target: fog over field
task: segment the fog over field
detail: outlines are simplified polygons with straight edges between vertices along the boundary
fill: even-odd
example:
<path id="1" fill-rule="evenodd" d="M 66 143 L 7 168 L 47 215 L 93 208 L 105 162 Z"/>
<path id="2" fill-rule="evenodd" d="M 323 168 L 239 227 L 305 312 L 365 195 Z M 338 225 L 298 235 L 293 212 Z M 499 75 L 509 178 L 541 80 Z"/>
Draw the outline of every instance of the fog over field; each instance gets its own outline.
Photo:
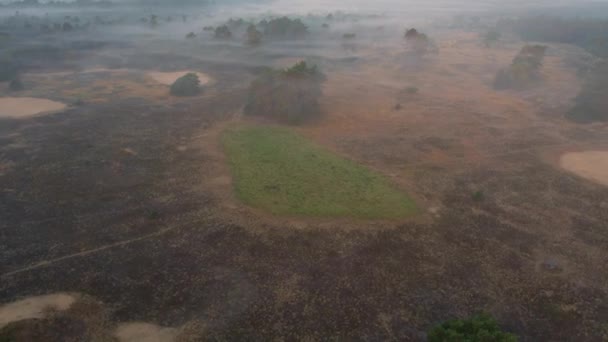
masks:
<path id="1" fill-rule="evenodd" d="M 0 342 L 60 342 L 311 341 L 608 341 L 608 59 L 608 1 L 524 0 L 148 0 L 0 1 Z"/>

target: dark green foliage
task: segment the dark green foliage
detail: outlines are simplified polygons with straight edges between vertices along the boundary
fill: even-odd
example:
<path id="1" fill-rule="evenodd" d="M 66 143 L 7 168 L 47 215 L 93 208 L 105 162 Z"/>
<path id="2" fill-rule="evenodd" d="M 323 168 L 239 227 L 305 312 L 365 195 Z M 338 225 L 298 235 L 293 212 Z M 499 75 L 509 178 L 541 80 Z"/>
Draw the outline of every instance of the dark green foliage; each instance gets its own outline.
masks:
<path id="1" fill-rule="evenodd" d="M 533 41 L 555 42 L 572 44 L 579 46 L 600 57 L 604 58 L 608 57 L 608 19 L 578 18 L 568 18 L 549 16 L 530 16 L 511 21 L 504 21 L 502 25 L 513 30 L 526 40 Z"/>
<path id="2" fill-rule="evenodd" d="M 322 94 L 321 85 L 324 80 L 323 74 L 314 66 L 309 66 L 303 61 L 290 68 L 278 71 L 269 70 L 261 74 L 251 85 L 249 91 L 249 97 L 244 111 L 246 115 L 267 117 L 293 124 L 301 123 L 320 115 L 319 99 Z"/>
<path id="3" fill-rule="evenodd" d="M 418 88 L 414 86 L 411 86 L 406 88 L 406 93 L 411 94 L 415 94 L 419 92 L 419 89 Z"/>
<path id="4" fill-rule="evenodd" d="M 248 44 L 253 46 L 258 45 L 262 42 L 262 33 L 257 29 L 255 25 L 252 24 L 248 26 L 247 33 L 247 42 Z"/>
<path id="5" fill-rule="evenodd" d="M 274 38 L 282 38 L 287 39 L 300 38 L 308 34 L 308 29 L 306 25 L 299 19 L 291 19 L 287 17 L 282 17 L 269 20 L 270 21 L 265 20 L 261 21 L 258 25 L 263 31 L 265 35 Z"/>
<path id="6" fill-rule="evenodd" d="M 9 87 L 8 85 L 9 90 L 15 92 L 24 90 L 24 86 L 22 82 L 19 78 L 15 78 L 9 82 Z"/>
<path id="7" fill-rule="evenodd" d="M 434 328 L 428 333 L 428 342 L 517 342 L 517 336 L 502 331 L 495 320 L 490 316 L 486 314 L 480 314 L 464 320 L 457 319 L 448 321 Z"/>
<path id="8" fill-rule="evenodd" d="M 172 95 L 177 96 L 192 96 L 197 95 L 201 92 L 200 85 L 200 81 L 197 75 L 193 73 L 188 73 L 175 81 L 171 87 L 170 91 Z"/>
<path id="9" fill-rule="evenodd" d="M 187 39 L 191 39 L 196 38 L 196 34 L 193 32 L 191 32 L 187 34 L 186 37 Z"/>
<path id="10" fill-rule="evenodd" d="M 229 39 L 232 37 L 232 33 L 228 27 L 229 26 L 223 25 L 221 26 L 220 26 L 215 29 L 214 36 L 217 39 Z"/>
<path id="11" fill-rule="evenodd" d="M 485 199 L 485 195 L 483 191 L 479 190 L 474 192 L 471 197 L 473 201 L 478 202 L 480 202 L 484 200 Z"/>
<path id="12" fill-rule="evenodd" d="M 525 45 L 513 60 L 511 65 L 507 68 L 499 71 L 495 79 L 494 85 L 496 89 L 515 88 L 520 88 L 530 84 L 539 79 L 540 71 L 547 47 L 540 45 Z"/>
<path id="13" fill-rule="evenodd" d="M 608 89 L 608 61 L 602 61 L 596 65 L 590 73 L 581 91 L 575 100 L 575 106 L 567 113 L 567 118 L 574 121 L 583 123 L 599 121 L 604 122 L 608 121 Z"/>
<path id="14" fill-rule="evenodd" d="M 431 46 L 430 40 L 427 35 L 418 31 L 414 28 L 406 30 L 404 37 L 410 49 L 410 51 L 417 55 L 423 55 L 430 51 L 429 50 Z"/>
<path id="15" fill-rule="evenodd" d="M 483 37 L 484 46 L 489 47 L 494 43 L 498 42 L 501 38 L 501 33 L 497 31 L 492 30 L 485 33 Z"/>

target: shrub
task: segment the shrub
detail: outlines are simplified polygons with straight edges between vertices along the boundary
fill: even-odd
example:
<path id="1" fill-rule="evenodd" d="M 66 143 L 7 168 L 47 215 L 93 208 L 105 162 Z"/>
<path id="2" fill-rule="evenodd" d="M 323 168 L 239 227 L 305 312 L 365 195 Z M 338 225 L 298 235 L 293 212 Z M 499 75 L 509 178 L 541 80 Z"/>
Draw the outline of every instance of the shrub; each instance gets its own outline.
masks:
<path id="1" fill-rule="evenodd" d="M 268 70 L 260 75 L 250 86 L 248 100 L 244 111 L 246 115 L 269 117 L 282 122 L 296 124 L 304 122 L 320 115 L 319 99 L 322 94 L 321 85 L 325 78 L 316 66 L 309 66 L 303 61 L 289 68 L 282 70 Z"/>
<path id="2" fill-rule="evenodd" d="M 12 79 L 9 83 L 8 87 L 10 91 L 20 91 L 24 90 L 24 86 L 22 82 L 19 78 Z"/>
<path id="3" fill-rule="evenodd" d="M 409 94 L 416 94 L 420 91 L 419 90 L 418 88 L 414 86 L 411 86 L 406 88 L 406 93 Z"/>
<path id="4" fill-rule="evenodd" d="M 172 85 L 170 89 L 171 94 L 175 96 L 193 96 L 199 94 L 201 90 L 200 87 L 200 81 L 197 75 L 193 73 L 189 73 L 177 79 Z"/>
<path id="5" fill-rule="evenodd" d="M 501 36 L 501 33 L 497 31 L 489 31 L 484 34 L 483 39 L 484 44 L 486 47 L 490 47 L 492 43 L 494 43 L 500 40 Z"/>
<path id="6" fill-rule="evenodd" d="M 479 314 L 467 319 L 462 320 L 458 319 L 445 322 L 433 328 L 428 334 L 428 342 L 461 342 L 465 341 L 470 342 L 516 342 L 517 338 L 515 335 L 502 331 L 495 320 L 490 316 L 486 314 Z"/>
<path id="7" fill-rule="evenodd" d="M 191 39 L 196 38 L 196 34 L 193 32 L 191 32 L 187 34 L 186 37 L 187 39 Z"/>
<path id="8" fill-rule="evenodd" d="M 404 37 L 411 51 L 412 52 L 417 55 L 422 55 L 426 54 L 429 50 L 431 46 L 431 42 L 427 35 L 418 31 L 414 28 L 410 29 L 407 29 L 405 33 Z"/>

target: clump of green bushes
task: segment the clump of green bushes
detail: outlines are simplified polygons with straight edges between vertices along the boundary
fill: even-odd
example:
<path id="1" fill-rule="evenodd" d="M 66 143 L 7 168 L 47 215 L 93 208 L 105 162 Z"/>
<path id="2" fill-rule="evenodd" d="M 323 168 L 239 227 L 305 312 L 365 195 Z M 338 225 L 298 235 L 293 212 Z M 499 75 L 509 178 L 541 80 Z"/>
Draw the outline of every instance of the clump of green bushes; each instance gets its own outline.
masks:
<path id="1" fill-rule="evenodd" d="M 199 77 L 194 73 L 189 73 L 179 78 L 171 85 L 170 90 L 171 94 L 175 96 L 193 96 L 197 95 L 201 92 L 200 83 Z"/>
<path id="2" fill-rule="evenodd" d="M 447 321 L 431 329 L 428 334 L 428 342 L 517 342 L 517 337 L 513 334 L 502 331 L 496 321 L 490 316 L 486 314 L 479 314 L 467 319 L 458 319 Z"/>

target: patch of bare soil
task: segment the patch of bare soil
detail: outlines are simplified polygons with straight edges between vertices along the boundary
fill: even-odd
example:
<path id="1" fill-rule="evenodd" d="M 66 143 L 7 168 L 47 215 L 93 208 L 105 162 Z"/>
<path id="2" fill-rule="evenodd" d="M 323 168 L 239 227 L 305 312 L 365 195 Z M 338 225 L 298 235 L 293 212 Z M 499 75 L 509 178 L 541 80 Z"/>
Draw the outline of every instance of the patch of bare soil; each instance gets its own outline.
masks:
<path id="1" fill-rule="evenodd" d="M 608 151 L 585 151 L 583 152 L 572 152 L 563 154 L 560 159 L 560 166 L 566 170 L 576 174 L 581 177 L 607 185 L 608 185 Z"/>
<path id="2" fill-rule="evenodd" d="M 63 293 L 58 293 L 56 294 L 30 297 L 0 306 L 0 328 L 1 328 L 13 322 L 29 319 L 43 317 L 46 311 L 50 309 L 53 310 L 62 311 L 66 310 L 75 302 L 76 298 L 71 295 Z"/>
<path id="3" fill-rule="evenodd" d="M 171 85 L 179 78 L 183 76 L 188 73 L 195 73 L 199 78 L 201 85 L 205 85 L 209 83 L 211 79 L 208 75 L 199 72 L 185 71 L 178 71 L 176 72 L 148 72 L 147 76 L 151 78 L 157 82 L 166 85 Z"/>
<path id="4" fill-rule="evenodd" d="M 177 335 L 177 329 L 173 328 L 165 328 L 153 324 L 140 322 L 121 323 L 115 331 L 115 335 L 120 341 L 127 342 L 169 342 L 174 341 Z"/>
<path id="5" fill-rule="evenodd" d="M 24 118 L 42 114 L 47 114 L 63 110 L 67 107 L 65 104 L 58 102 L 45 99 L 26 97 L 2 97 L 0 100 L 0 118 Z"/>

